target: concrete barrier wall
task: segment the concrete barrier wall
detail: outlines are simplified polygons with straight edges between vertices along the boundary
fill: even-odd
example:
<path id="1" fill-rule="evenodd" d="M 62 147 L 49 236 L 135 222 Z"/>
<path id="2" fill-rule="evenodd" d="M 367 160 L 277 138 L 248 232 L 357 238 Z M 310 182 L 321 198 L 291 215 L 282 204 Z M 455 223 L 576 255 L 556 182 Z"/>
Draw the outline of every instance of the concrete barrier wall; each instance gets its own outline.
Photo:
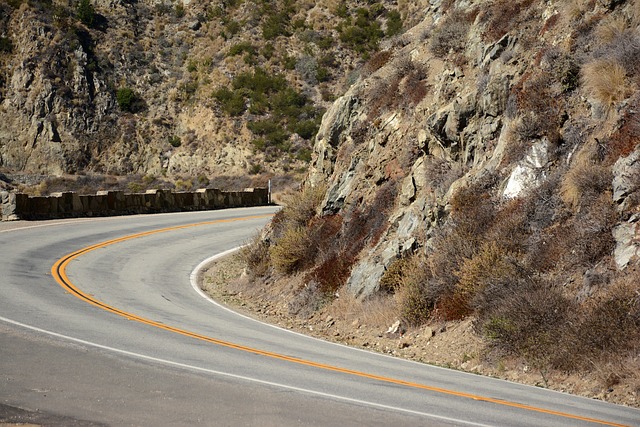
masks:
<path id="1" fill-rule="evenodd" d="M 268 189 L 262 188 L 233 192 L 228 192 L 215 189 L 200 189 L 193 192 L 173 192 L 169 190 L 149 190 L 145 193 L 137 193 L 127 194 L 122 191 L 100 191 L 93 195 L 80 195 L 74 192 L 55 193 L 50 196 L 31 196 L 19 193 L 0 192 L 0 200 L 2 207 L 2 221 L 23 219 L 27 220 L 120 215 L 201 210 L 268 205 L 270 201 Z"/>

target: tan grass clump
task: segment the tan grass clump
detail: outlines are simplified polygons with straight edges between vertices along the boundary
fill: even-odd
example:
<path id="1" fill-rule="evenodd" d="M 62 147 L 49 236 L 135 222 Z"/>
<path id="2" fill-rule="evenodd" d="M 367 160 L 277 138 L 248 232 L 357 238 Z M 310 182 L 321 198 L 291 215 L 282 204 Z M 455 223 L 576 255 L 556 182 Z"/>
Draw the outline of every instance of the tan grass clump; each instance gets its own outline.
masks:
<path id="1" fill-rule="evenodd" d="M 590 161 L 584 157 L 576 160 L 575 164 L 566 174 L 561 185 L 560 191 L 561 197 L 565 204 L 575 209 L 589 204 L 601 194 L 606 191 L 611 187 L 612 174 L 610 168 L 601 164 Z"/>
<path id="2" fill-rule="evenodd" d="M 299 192 L 293 194 L 285 198 L 282 213 L 285 221 L 301 226 L 305 226 L 316 214 L 316 211 L 323 199 L 325 194 L 325 186 L 306 186 Z"/>
<path id="3" fill-rule="evenodd" d="M 623 33 L 627 26 L 626 19 L 622 16 L 610 16 L 610 17 L 602 21 L 595 31 L 595 40 L 601 45 L 605 45 L 611 43 Z"/>
<path id="4" fill-rule="evenodd" d="M 398 317 L 398 312 L 395 297 L 391 295 L 379 295 L 360 300 L 354 296 L 348 293 L 341 293 L 340 296 L 333 301 L 327 311 L 335 318 L 347 320 L 357 321 L 359 325 L 364 325 L 378 329 L 386 328 L 394 322 Z"/>
<path id="5" fill-rule="evenodd" d="M 607 58 L 595 60 L 583 66 L 582 71 L 582 82 L 586 92 L 595 100 L 608 110 L 621 101 L 629 97 L 633 92 L 633 85 L 627 78 L 626 70 L 616 59 Z"/>
<path id="6" fill-rule="evenodd" d="M 260 277 L 265 276 L 268 272 L 270 264 L 269 251 L 269 245 L 263 240 L 259 234 L 256 234 L 253 239 L 240 250 L 239 257 L 247 267 L 248 272 L 254 277 Z"/>
<path id="7" fill-rule="evenodd" d="M 396 298 L 398 302 L 399 316 L 410 326 L 417 326 L 426 322 L 431 315 L 436 302 L 429 291 L 429 275 L 426 265 L 426 260 L 422 257 L 417 255 L 410 258 L 403 264 L 404 268 L 400 280 L 400 285 L 396 291 Z"/>

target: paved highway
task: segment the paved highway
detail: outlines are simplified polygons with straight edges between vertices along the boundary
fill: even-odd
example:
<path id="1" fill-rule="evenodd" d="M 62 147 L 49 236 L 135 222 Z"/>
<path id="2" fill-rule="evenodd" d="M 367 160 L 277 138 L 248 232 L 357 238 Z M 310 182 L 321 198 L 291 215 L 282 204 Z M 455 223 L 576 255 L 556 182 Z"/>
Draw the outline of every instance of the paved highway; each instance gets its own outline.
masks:
<path id="1" fill-rule="evenodd" d="M 23 420 L 45 420 L 54 425 L 391 425 L 488 425 L 493 426 L 640 425 L 640 411 L 550 391 L 401 360 L 325 342 L 260 323 L 213 304 L 194 289 L 190 275 L 203 259 L 243 244 L 267 222 L 275 208 L 250 208 L 204 212 L 48 222 L 17 229 L 0 231 L 0 424 L 13 411 L 26 410 Z"/>

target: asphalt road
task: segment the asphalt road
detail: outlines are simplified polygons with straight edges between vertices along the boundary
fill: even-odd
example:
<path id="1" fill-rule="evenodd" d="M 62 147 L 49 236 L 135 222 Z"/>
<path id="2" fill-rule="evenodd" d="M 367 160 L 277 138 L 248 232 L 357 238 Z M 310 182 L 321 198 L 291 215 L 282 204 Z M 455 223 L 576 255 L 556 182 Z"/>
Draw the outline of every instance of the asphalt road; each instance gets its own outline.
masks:
<path id="1" fill-rule="evenodd" d="M 639 410 L 406 361 L 316 340 L 251 320 L 211 303 L 193 288 L 190 278 L 197 265 L 206 258 L 244 243 L 264 225 L 275 208 L 253 208 L 206 212 L 49 222 L 15 230 L 0 231 L 0 422 L 31 422 L 49 425 L 343 425 L 489 425 L 493 426 L 640 425 Z M 166 231 L 140 235 L 160 228 Z M 114 240 L 131 234 L 136 238 Z"/>

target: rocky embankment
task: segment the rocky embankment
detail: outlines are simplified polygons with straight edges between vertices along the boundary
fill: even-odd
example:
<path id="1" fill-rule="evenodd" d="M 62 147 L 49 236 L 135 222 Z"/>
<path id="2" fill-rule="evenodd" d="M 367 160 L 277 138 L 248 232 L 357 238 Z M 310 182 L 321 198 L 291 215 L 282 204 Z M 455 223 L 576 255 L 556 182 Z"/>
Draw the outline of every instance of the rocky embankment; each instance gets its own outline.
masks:
<path id="1" fill-rule="evenodd" d="M 431 1 L 422 20 L 367 62 L 359 80 L 327 110 L 316 138 L 313 160 L 304 192 L 292 199 L 245 257 L 251 279 L 263 286 L 253 294 L 267 301 L 286 301 L 288 315 L 316 321 L 321 330 L 328 314 L 345 305 L 371 311 L 385 311 L 411 331 L 407 349 L 425 345 L 423 327 L 435 330 L 445 321 L 470 331 L 481 340 L 485 361 L 497 371 L 512 359 L 544 375 L 588 375 L 598 379 L 601 396 L 621 391 L 635 402 L 640 391 L 638 347 L 640 337 L 639 258 L 640 180 L 640 118 L 637 107 L 640 101 L 640 10 L 637 1 L 514 2 L 500 1 Z"/>

